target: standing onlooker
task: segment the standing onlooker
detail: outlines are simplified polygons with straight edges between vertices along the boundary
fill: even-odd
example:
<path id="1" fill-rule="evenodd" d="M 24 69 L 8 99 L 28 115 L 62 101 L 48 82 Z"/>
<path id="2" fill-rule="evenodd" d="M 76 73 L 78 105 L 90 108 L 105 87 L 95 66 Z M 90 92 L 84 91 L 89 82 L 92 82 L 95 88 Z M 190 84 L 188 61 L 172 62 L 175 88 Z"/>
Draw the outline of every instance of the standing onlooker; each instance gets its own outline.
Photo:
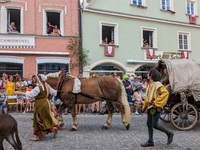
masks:
<path id="1" fill-rule="evenodd" d="M 113 74 L 114 79 L 115 78 L 117 78 L 117 73 L 115 71 Z"/>
<path id="2" fill-rule="evenodd" d="M 4 91 L 4 87 L 1 87 L 0 85 L 0 113 L 1 115 L 3 110 L 6 115 L 7 113 L 7 108 L 8 102 L 7 99 L 8 101 L 8 96 L 6 92 Z"/>
<path id="3" fill-rule="evenodd" d="M 94 108 L 96 104 L 97 113 L 99 113 L 99 101 L 98 101 L 94 103 L 92 103 L 92 112 L 94 115 Z"/>
<path id="4" fill-rule="evenodd" d="M 50 34 L 54 31 L 53 30 L 54 26 L 50 24 L 52 23 L 49 21 L 48 20 L 47 29 L 47 33 Z"/>
<path id="5" fill-rule="evenodd" d="M 2 88 L 3 86 L 5 93 L 7 89 L 7 83 L 9 80 L 8 79 L 8 75 L 4 73 L 3 72 L 2 81 Z"/>
<path id="6" fill-rule="evenodd" d="M 142 83 L 142 76 L 138 76 L 137 78 L 140 83 Z"/>
<path id="7" fill-rule="evenodd" d="M 139 86 L 140 82 L 138 81 L 137 76 L 134 76 L 134 80 L 132 86 L 133 91 L 135 91 L 138 86 Z"/>
<path id="8" fill-rule="evenodd" d="M 15 74 L 15 78 L 13 80 L 15 83 L 18 82 L 19 76 L 19 74 Z"/>
<path id="9" fill-rule="evenodd" d="M 31 101 L 33 100 L 27 100 L 25 97 L 25 101 L 26 105 L 23 113 L 25 113 L 25 111 L 31 111 Z M 29 93 L 32 89 L 32 85 L 30 84 L 28 84 L 28 89 L 27 87 L 26 92 L 29 91 Z M 33 103 L 33 107 L 34 109 L 34 105 Z M 27 109 L 30 108 L 29 110 Z"/>
<path id="10" fill-rule="evenodd" d="M 45 70 L 43 74 L 46 75 L 46 71 Z"/>
<path id="11" fill-rule="evenodd" d="M 79 116 L 80 114 L 81 109 L 83 106 L 83 114 L 85 114 L 85 104 L 79 104 Z"/>
<path id="12" fill-rule="evenodd" d="M 159 72 L 155 69 L 152 69 L 148 72 L 147 77 L 149 81 L 149 85 L 148 88 L 147 97 L 145 100 L 142 110 L 147 110 L 147 122 L 149 138 L 147 142 L 145 144 L 141 144 L 142 147 L 147 147 L 154 146 L 153 137 L 153 128 L 154 128 L 165 133 L 167 133 L 166 134 L 168 138 L 167 144 L 169 145 L 173 140 L 173 136 L 174 136 L 173 132 L 171 132 L 158 124 L 159 119 L 161 111 L 161 108 L 166 105 L 169 95 L 169 94 L 165 87 L 159 81 L 161 80 L 161 76 Z M 153 104 L 153 108 L 152 106 Z"/>
<path id="13" fill-rule="evenodd" d="M 7 96 L 11 96 L 13 92 L 14 90 L 15 92 L 15 83 L 13 81 L 13 76 L 10 76 L 9 81 L 4 80 L 4 82 L 8 83 L 7 84 L 7 86 L 6 93 L 9 95 Z M 15 99 L 9 99 L 9 103 L 14 103 L 15 101 Z M 14 108 L 15 104 L 11 104 L 8 106 L 12 106 L 12 109 L 14 112 Z"/>
<path id="14" fill-rule="evenodd" d="M 133 99 L 133 103 L 140 105 L 142 105 L 144 102 L 142 99 L 141 89 L 143 88 L 138 86 L 135 91 L 134 94 Z M 138 111 L 138 107 L 136 107 L 136 109 L 135 114 L 138 115 L 139 115 Z"/>
<path id="15" fill-rule="evenodd" d="M 124 79 L 123 82 L 124 86 L 126 90 L 128 102 L 130 102 L 131 104 L 132 100 L 130 94 L 131 84 L 130 84 L 128 75 L 124 75 L 123 78 Z"/>
<path id="16" fill-rule="evenodd" d="M 23 80 L 23 81 L 27 90 L 28 87 L 28 78 L 24 77 Z"/>
<path id="17" fill-rule="evenodd" d="M 18 91 L 25 92 L 26 86 L 25 88 L 25 83 L 23 82 L 21 77 L 18 77 L 18 81 L 16 82 L 16 86 L 15 90 Z"/>

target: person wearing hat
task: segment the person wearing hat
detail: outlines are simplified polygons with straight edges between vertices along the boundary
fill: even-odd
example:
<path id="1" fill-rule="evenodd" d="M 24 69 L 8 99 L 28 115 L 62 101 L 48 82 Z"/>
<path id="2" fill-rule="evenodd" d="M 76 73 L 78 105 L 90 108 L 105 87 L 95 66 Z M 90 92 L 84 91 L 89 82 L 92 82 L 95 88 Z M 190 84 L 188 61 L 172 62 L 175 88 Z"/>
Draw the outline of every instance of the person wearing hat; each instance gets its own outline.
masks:
<path id="1" fill-rule="evenodd" d="M 161 80 L 161 76 L 159 72 L 155 69 L 151 69 L 148 73 L 147 76 L 149 83 L 147 94 L 142 110 L 143 112 L 147 113 L 147 121 L 148 131 L 149 137 L 147 142 L 143 144 L 141 144 L 141 147 L 150 147 L 154 146 L 153 137 L 153 129 L 156 129 L 166 134 L 168 139 L 167 141 L 167 145 L 169 145 L 173 140 L 173 136 L 174 136 L 173 132 L 170 131 L 158 124 L 159 118 L 160 118 L 161 108 L 165 106 L 166 105 L 168 100 L 169 94 L 165 87 L 159 81 Z"/>
<path id="2" fill-rule="evenodd" d="M 4 87 L 0 86 L 0 114 L 4 113 L 3 112 L 3 110 L 6 115 L 7 113 L 7 108 L 8 103 L 7 99 L 8 101 L 8 96 L 6 92 L 4 91 Z"/>
<path id="3" fill-rule="evenodd" d="M 147 89 L 146 86 L 142 86 L 142 92 L 141 90 L 142 98 L 143 102 L 144 101 L 146 97 L 147 93 Z"/>
<path id="4" fill-rule="evenodd" d="M 125 80 L 122 81 L 126 90 L 128 102 L 130 102 L 131 104 L 132 100 L 130 94 L 131 84 L 130 84 L 128 75 L 124 75 L 123 78 Z"/>
<path id="5" fill-rule="evenodd" d="M 15 74 L 14 82 L 18 82 L 19 74 L 17 74 L 19 73 Z"/>
<path id="6" fill-rule="evenodd" d="M 141 105 L 145 102 L 143 101 L 142 100 L 142 96 L 141 91 L 142 87 L 138 86 L 139 87 L 136 87 L 133 97 L 132 102 L 133 100 L 133 103 L 140 105 Z M 136 107 L 135 114 L 138 115 L 139 115 L 138 111 L 138 107 Z"/>
<path id="7" fill-rule="evenodd" d="M 31 92 L 27 91 L 26 93 L 20 92 L 22 94 L 27 97 L 25 98 L 28 100 L 35 98 L 35 108 L 33 122 L 33 126 L 34 130 L 33 135 L 36 135 L 36 137 L 31 138 L 31 140 L 36 141 L 38 141 L 45 138 L 46 134 L 54 132 L 54 137 L 55 137 L 57 133 L 57 130 L 63 129 L 62 128 L 58 126 L 56 118 L 55 118 L 51 112 L 51 109 L 50 104 L 48 98 L 49 94 L 55 96 L 57 95 L 57 91 L 51 88 L 46 82 L 47 78 L 45 75 L 41 74 L 40 73 L 37 77 L 37 80 L 38 82 L 35 88 L 30 91 Z"/>
<path id="8" fill-rule="evenodd" d="M 134 76 L 134 81 L 132 83 L 132 87 L 133 91 L 135 91 L 137 87 L 138 87 L 140 83 L 137 78 L 137 76 Z"/>

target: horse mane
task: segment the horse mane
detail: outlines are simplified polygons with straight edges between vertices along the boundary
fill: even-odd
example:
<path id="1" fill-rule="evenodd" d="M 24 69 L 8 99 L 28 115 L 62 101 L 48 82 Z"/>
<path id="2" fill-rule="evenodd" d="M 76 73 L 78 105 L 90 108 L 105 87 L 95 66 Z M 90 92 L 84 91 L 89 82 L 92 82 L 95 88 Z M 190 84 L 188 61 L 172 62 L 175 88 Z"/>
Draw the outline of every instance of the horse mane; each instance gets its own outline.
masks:
<path id="1" fill-rule="evenodd" d="M 51 77 L 52 78 L 59 78 L 59 74 L 62 72 L 60 71 L 55 73 L 50 73 L 46 75 L 47 78 Z"/>

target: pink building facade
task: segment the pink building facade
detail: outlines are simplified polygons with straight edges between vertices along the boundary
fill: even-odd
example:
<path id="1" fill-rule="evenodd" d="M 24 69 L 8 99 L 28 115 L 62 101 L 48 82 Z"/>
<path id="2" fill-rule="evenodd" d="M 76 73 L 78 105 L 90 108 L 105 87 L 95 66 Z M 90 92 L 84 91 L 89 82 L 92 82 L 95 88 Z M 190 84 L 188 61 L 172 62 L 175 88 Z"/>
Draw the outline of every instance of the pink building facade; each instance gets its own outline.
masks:
<path id="1" fill-rule="evenodd" d="M 0 0 L 0 74 L 5 72 L 9 75 L 13 75 L 17 73 L 25 77 L 29 77 L 29 78 L 33 75 L 46 71 L 46 73 L 55 72 L 59 71 L 63 68 L 69 72 L 74 75 L 78 75 L 79 71 L 79 68 L 70 69 L 70 61 L 76 60 L 72 58 L 69 50 L 67 50 L 67 45 L 71 37 L 79 35 L 79 14 L 78 9 L 79 4 L 78 0 Z M 57 25 L 62 35 L 48 34 L 47 26 L 48 21 L 54 26 Z M 9 27 L 12 22 L 15 22 L 16 29 L 19 33 L 11 31 Z"/>

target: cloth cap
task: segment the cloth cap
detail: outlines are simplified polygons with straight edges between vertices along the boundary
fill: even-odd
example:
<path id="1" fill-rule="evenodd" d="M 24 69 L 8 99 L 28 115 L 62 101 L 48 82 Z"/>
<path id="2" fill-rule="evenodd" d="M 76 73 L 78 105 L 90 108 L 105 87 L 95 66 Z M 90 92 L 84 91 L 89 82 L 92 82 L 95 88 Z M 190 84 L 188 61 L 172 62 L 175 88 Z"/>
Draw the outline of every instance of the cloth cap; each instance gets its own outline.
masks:
<path id="1" fill-rule="evenodd" d="M 19 74 L 15 74 L 15 76 L 19 76 Z"/>
<path id="2" fill-rule="evenodd" d="M 47 79 L 47 77 L 43 74 L 39 74 L 40 77 L 42 81 L 46 81 Z"/>
<path id="3" fill-rule="evenodd" d="M 129 78 L 128 75 L 124 75 L 123 78 L 124 79 Z"/>
<path id="4" fill-rule="evenodd" d="M 146 86 L 143 86 L 142 89 L 146 89 Z"/>
<path id="5" fill-rule="evenodd" d="M 135 90 L 135 91 L 140 90 L 144 87 L 137 86 Z"/>
<path id="6" fill-rule="evenodd" d="M 136 76 L 134 76 L 134 79 L 138 77 Z"/>

